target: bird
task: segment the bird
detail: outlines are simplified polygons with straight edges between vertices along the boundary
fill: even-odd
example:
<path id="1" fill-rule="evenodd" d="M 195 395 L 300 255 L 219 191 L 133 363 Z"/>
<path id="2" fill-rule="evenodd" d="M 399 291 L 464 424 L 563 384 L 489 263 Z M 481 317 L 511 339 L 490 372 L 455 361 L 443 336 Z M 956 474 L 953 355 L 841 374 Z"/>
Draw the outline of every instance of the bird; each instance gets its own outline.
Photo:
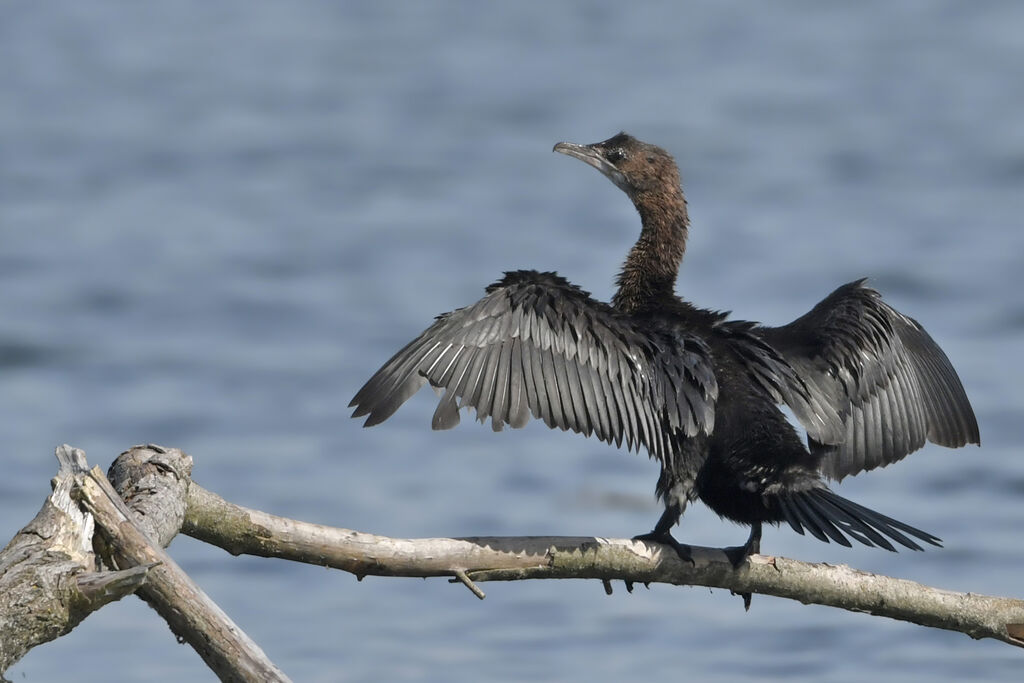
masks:
<path id="1" fill-rule="evenodd" d="M 840 286 L 801 317 L 778 328 L 730 318 L 728 313 L 701 309 L 676 295 L 676 281 L 685 251 L 690 223 L 677 163 L 666 150 L 623 132 L 594 144 L 559 142 L 552 149 L 594 167 L 630 198 L 639 216 L 642 230 L 620 269 L 611 303 L 601 302 L 553 271 L 513 270 L 486 288 L 481 300 L 443 315 L 384 364 L 352 398 L 353 417 L 366 417 L 364 427 L 382 423 L 427 382 L 441 395 L 432 419 L 433 430 L 457 426 L 464 407 L 497 430 L 523 427 L 530 419 L 648 454 L 661 465 L 655 493 L 665 507 L 653 530 L 634 538 L 669 545 L 685 560 L 691 553 L 670 534 L 689 504 L 699 500 L 721 517 L 751 528 L 748 539 L 728 554 L 735 567 L 761 551 L 762 525 L 787 523 L 795 532 L 851 548 L 851 540 L 895 552 L 894 543 L 918 551 L 923 543 L 941 547 L 940 538 L 835 494 L 829 483 L 899 461 L 929 441 L 949 448 L 981 443 L 978 424 L 959 377 L 944 352 L 918 322 L 890 307 L 863 278 Z M 787 407 L 806 434 L 803 438 L 782 410 Z"/>

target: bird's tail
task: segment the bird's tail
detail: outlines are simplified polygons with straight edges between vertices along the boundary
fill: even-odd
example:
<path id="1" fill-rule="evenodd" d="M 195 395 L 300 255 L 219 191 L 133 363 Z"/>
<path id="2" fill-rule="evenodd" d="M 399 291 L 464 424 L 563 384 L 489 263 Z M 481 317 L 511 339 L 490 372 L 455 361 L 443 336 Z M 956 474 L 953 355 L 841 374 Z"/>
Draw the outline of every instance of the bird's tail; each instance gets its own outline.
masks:
<path id="1" fill-rule="evenodd" d="M 855 503 L 840 496 L 826 488 L 814 488 L 794 493 L 776 499 L 783 517 L 796 532 L 803 535 L 805 529 L 813 536 L 826 543 L 830 540 L 847 547 L 852 546 L 847 536 L 869 546 L 876 546 L 895 552 L 895 548 L 889 539 L 918 552 L 924 549 L 909 537 L 912 537 L 941 548 L 941 539 L 921 530 Z"/>

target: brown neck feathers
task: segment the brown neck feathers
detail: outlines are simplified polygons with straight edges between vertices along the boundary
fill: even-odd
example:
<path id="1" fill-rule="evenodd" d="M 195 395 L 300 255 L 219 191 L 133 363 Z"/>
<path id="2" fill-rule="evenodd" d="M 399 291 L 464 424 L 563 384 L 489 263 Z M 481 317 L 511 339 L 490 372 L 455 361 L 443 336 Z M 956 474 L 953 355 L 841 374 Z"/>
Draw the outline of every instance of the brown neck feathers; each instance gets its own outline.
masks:
<path id="1" fill-rule="evenodd" d="M 678 185 L 653 191 L 634 193 L 631 197 L 642 221 L 642 230 L 638 240 L 629 253 L 617 280 L 618 290 L 613 299 L 613 305 L 620 310 L 631 313 L 640 312 L 668 298 L 674 297 L 675 282 L 685 249 L 689 222 L 685 198 Z"/>

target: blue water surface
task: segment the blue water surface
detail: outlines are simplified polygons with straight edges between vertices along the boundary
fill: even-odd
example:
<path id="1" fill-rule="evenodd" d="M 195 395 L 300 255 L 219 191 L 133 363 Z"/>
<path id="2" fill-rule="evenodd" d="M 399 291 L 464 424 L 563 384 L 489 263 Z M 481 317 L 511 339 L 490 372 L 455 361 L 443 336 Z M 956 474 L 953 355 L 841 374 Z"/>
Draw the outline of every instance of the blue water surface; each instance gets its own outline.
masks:
<path id="1" fill-rule="evenodd" d="M 842 483 L 842 494 L 942 536 L 947 548 L 918 554 L 836 548 L 782 529 L 765 531 L 765 552 L 854 566 L 958 590 L 1020 596 L 1024 507 L 1024 371 L 1019 361 L 1024 332 L 1024 5 L 1014 2 L 694 3 L 552 2 L 541 3 L 91 2 L 11 0 L 0 8 L 0 544 L 33 517 L 47 494 L 57 444 L 79 445 L 97 465 L 141 441 L 180 447 L 195 456 L 195 480 L 233 501 L 281 515 L 395 536 L 567 534 L 625 537 L 648 530 L 660 512 L 652 497 L 658 468 L 645 458 L 538 425 L 497 434 L 470 421 L 447 433 L 429 431 L 434 398 L 425 390 L 384 425 L 367 431 L 348 417 L 347 402 L 378 365 L 444 311 L 473 302 L 504 269 L 554 269 L 604 299 L 639 223 L 627 199 L 591 169 L 549 151 L 558 139 L 592 143 L 623 129 L 668 148 L 680 161 L 694 225 L 678 291 L 696 303 L 776 325 L 794 319 L 840 283 L 867 275 L 893 305 L 920 320 L 948 352 L 977 410 L 984 446 L 954 451 L 931 446 L 895 466 Z M 727 592 L 660 586 L 606 597 L 598 581 L 490 584 L 485 602 L 442 580 L 367 578 L 279 561 L 238 557 L 181 537 L 171 554 L 289 675 L 300 681 L 743 680 L 1018 680 L 1020 652 L 998 642 L 759 596 L 749 614 Z M 212 674 L 140 600 L 127 599 L 91 616 L 71 634 L 33 651 L 6 674 L 13 681 L 211 681 Z M 737 545 L 747 534 L 699 507 L 688 512 L 676 536 L 698 544 Z"/>

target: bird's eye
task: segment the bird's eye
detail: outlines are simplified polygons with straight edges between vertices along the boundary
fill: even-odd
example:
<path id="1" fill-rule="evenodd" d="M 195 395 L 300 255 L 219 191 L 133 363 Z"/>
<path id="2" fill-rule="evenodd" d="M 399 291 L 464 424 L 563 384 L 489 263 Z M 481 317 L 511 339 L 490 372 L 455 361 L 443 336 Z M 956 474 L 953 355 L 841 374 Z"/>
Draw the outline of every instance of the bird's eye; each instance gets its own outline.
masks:
<path id="1" fill-rule="evenodd" d="M 607 160 L 612 163 L 616 163 L 622 160 L 625 156 L 622 150 L 618 148 L 607 151 L 606 156 Z"/>

